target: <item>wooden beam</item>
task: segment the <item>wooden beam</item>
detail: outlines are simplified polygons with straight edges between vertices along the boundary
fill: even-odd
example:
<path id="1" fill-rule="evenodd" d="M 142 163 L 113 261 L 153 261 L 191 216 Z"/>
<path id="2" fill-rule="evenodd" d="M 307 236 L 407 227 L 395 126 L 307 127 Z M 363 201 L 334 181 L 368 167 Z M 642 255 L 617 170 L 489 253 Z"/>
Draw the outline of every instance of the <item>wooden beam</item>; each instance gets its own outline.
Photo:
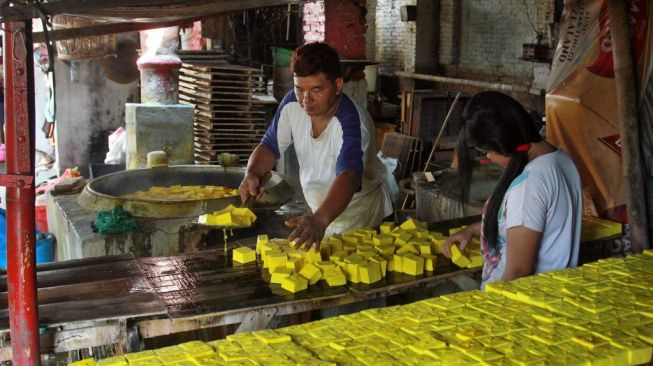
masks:
<path id="1" fill-rule="evenodd" d="M 104 0 L 66 0 L 61 1 L 33 4 L 20 4 L 15 6 L 0 8 L 0 16 L 5 21 L 14 21 L 38 18 L 42 15 L 50 16 L 64 14 L 88 17 L 113 17 L 140 22 L 154 22 L 161 18 L 170 17 L 178 17 L 180 13 L 192 17 L 199 17 L 234 11 L 305 2 L 300 0 L 190 0 L 182 1 L 158 0 L 113 0 L 109 2 Z"/>
<path id="2" fill-rule="evenodd" d="M 610 20 L 615 79 L 617 95 L 617 110 L 620 123 L 620 131 L 622 147 L 622 175 L 628 187 L 628 195 L 627 202 L 630 237 L 633 251 L 638 252 L 649 247 L 646 203 L 644 170 L 640 143 L 639 123 L 637 112 L 638 88 L 635 73 L 635 67 L 632 56 L 626 12 L 626 2 L 618 0 L 608 0 L 608 9 Z"/>

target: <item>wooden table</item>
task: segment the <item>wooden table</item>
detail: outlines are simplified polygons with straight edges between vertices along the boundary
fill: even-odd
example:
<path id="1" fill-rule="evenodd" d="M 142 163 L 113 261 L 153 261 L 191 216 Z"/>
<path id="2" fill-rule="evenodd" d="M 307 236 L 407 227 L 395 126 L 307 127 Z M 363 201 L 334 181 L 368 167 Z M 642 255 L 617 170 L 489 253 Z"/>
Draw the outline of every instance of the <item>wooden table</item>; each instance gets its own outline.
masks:
<path id="1" fill-rule="evenodd" d="M 479 283 L 470 278 L 481 269 L 458 269 L 442 258 L 443 263 L 435 273 L 415 277 L 390 273 L 382 282 L 368 286 L 351 284 L 333 288 L 317 285 L 307 291 L 291 294 L 281 289 L 279 285 L 267 283 L 264 278 L 268 273 L 257 263 L 234 267 L 229 257 L 225 258 L 223 248 L 167 257 L 136 258 L 128 254 L 51 263 L 38 266 L 37 277 L 40 325 L 46 330 L 41 337 L 41 349 L 43 353 L 62 352 L 116 343 L 126 352 L 137 350 L 138 336 L 146 338 L 224 325 L 241 323 L 237 332 L 265 328 L 274 317 L 358 302 L 395 294 L 442 281 L 452 281 L 464 290 L 478 288 Z M 1 339 L 7 339 L 9 335 L 6 274 L 2 273 L 0 283 L 1 290 L 0 325 Z M 0 360 L 11 360 L 11 347 L 7 340 L 0 349 Z M 238 241 L 238 244 L 253 245 L 254 238 Z"/>

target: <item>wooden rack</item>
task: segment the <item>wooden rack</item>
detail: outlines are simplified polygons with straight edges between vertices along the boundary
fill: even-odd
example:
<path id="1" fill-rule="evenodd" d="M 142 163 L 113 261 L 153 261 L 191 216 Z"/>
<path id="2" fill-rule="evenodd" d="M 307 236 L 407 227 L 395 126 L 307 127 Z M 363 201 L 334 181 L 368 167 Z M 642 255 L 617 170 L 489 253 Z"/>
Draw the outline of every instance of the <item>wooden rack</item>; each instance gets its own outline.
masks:
<path id="1" fill-rule="evenodd" d="M 240 157 L 240 163 L 245 162 L 249 155 L 260 141 L 266 129 L 266 118 L 265 103 L 255 96 L 264 94 L 265 86 L 260 69 L 225 64 L 221 61 L 210 60 L 206 61 L 195 60 L 191 62 L 184 62 L 180 71 L 179 84 L 180 102 L 195 105 L 194 133 L 194 155 L 196 164 L 217 164 L 217 154 L 224 152 L 236 154 Z"/>

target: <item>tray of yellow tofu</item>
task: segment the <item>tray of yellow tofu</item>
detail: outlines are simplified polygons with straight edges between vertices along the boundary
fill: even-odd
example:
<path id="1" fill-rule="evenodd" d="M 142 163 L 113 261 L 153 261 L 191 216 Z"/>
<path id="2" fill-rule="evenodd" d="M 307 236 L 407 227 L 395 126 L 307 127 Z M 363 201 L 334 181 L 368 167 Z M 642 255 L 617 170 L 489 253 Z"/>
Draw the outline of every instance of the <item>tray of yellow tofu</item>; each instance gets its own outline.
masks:
<path id="1" fill-rule="evenodd" d="M 398 226 L 390 222 L 383 223 L 378 230 L 366 227 L 325 238 L 322 241 L 319 252 L 297 248 L 288 240 L 281 238 L 270 238 L 266 235 L 258 235 L 256 249 L 246 248 L 239 248 L 232 253 L 234 263 L 247 263 L 255 261 L 260 258 L 263 268 L 267 273 L 266 280 L 292 293 L 303 291 L 319 283 L 330 287 L 345 286 L 354 291 L 363 291 L 455 271 L 461 268 L 476 268 L 481 266 L 480 246 L 477 241 L 473 243 L 464 251 L 457 251 L 453 263 L 442 255 L 442 245 L 447 238 L 442 233 L 427 230 L 426 223 L 410 218 Z"/>
<path id="2" fill-rule="evenodd" d="M 653 353 L 653 251 L 647 250 L 642 254 L 602 260 L 571 269 L 548 272 L 507 282 L 497 282 L 488 285 L 486 291 L 470 291 L 435 297 L 405 305 L 371 309 L 278 329 L 268 329 L 229 335 L 224 339 L 207 342 L 193 341 L 158 349 L 139 352 L 97 361 L 91 358 L 73 363 L 73 366 L 159 364 L 189 365 L 256 364 L 283 365 L 596 365 L 635 365 L 650 364 Z"/>

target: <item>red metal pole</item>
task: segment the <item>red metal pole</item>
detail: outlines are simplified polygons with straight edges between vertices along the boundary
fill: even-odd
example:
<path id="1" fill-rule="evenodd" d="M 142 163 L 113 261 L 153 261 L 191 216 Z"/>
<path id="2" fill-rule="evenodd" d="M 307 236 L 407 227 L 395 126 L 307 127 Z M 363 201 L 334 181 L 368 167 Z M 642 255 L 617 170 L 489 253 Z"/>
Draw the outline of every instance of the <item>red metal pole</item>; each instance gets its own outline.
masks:
<path id="1" fill-rule="evenodd" d="M 6 145 L 7 151 L 6 166 L 8 182 L 6 191 L 7 223 L 7 260 L 8 298 L 13 365 L 40 365 L 40 353 L 36 280 L 35 236 L 34 217 L 35 213 L 34 204 L 35 195 L 33 182 L 34 170 L 34 98 L 28 87 L 33 85 L 33 51 L 31 41 L 31 26 L 31 21 L 5 23 L 4 42 L 5 110 Z"/>

